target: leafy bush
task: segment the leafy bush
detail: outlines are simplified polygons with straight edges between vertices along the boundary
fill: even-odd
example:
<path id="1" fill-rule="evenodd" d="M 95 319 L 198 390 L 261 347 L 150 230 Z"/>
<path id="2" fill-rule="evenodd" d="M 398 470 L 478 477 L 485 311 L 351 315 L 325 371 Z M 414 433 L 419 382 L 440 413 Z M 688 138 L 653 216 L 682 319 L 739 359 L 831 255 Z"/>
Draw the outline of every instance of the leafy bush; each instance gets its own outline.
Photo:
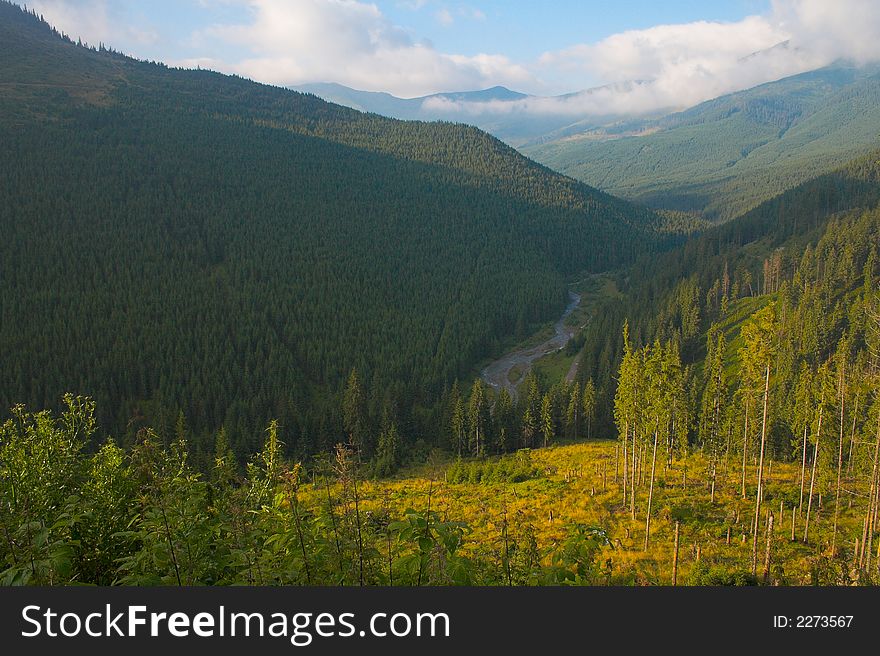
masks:
<path id="1" fill-rule="evenodd" d="M 704 586 L 754 586 L 758 585 L 757 577 L 749 572 L 744 570 L 729 570 L 719 566 L 711 566 L 702 561 L 695 564 L 688 581 L 689 585 Z"/>
<path id="2" fill-rule="evenodd" d="M 529 449 L 523 449 L 514 454 L 503 456 L 496 460 L 477 460 L 465 462 L 459 459 L 450 465 L 446 472 L 446 482 L 451 483 L 465 483 L 478 484 L 501 483 L 516 483 L 538 477 L 541 472 L 533 463 Z"/>
<path id="3" fill-rule="evenodd" d="M 571 529 L 569 535 L 561 547 L 552 553 L 550 566 L 544 569 L 542 584 L 547 585 L 589 585 L 595 583 L 599 571 L 596 565 L 596 556 L 602 548 L 611 545 L 607 532 L 601 528 L 576 524 Z"/>

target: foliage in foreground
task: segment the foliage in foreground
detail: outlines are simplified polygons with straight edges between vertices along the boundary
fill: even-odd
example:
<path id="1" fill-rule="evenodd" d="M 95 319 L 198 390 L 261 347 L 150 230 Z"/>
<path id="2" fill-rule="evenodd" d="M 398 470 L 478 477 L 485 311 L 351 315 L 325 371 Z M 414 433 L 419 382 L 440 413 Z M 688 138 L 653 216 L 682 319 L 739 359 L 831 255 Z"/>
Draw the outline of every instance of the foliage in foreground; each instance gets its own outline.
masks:
<path id="1" fill-rule="evenodd" d="M 703 474 L 710 469 L 713 454 L 696 452 L 657 463 L 649 549 L 644 545 L 649 476 L 624 477 L 621 443 L 598 441 L 525 451 L 477 466 L 488 478 L 461 481 L 454 472 L 470 470 L 471 462 L 435 463 L 391 479 L 364 479 L 369 464 L 358 464 L 356 452 L 342 446 L 307 471 L 300 464 L 283 461 L 275 424 L 267 430 L 263 447 L 240 475 L 221 432 L 218 437 L 214 466 L 207 476 L 193 471 L 183 440 L 163 448 L 160 436 L 145 430 L 129 451 L 109 441 L 90 454 L 85 445 L 95 429 L 92 401 L 69 396 L 61 416 L 15 408 L 13 418 L 0 426 L 0 582 L 5 585 L 127 584 L 132 585 L 569 585 L 669 585 L 676 574 L 679 585 L 868 584 L 877 582 L 876 564 L 861 567 L 852 546 L 862 532 L 862 508 L 842 505 L 836 519 L 831 502 L 816 498 L 809 544 L 800 539 L 805 514 L 798 512 L 797 486 L 800 463 L 773 462 L 765 476 L 765 505 L 784 516 L 769 533 L 760 527 L 761 565 L 756 575 L 751 570 L 754 487 L 741 499 L 739 467 L 735 456 L 717 459 L 714 491 L 709 492 Z M 637 514 L 621 502 L 624 488 L 635 484 Z M 501 476 L 519 469 L 530 471 L 529 478 Z M 789 516 L 797 522 L 797 535 L 790 534 Z M 830 550 L 837 522 L 837 551 Z M 681 535 L 676 557 L 676 525 Z"/>
<path id="2" fill-rule="evenodd" d="M 423 508 L 394 509 L 387 496 L 381 503 L 365 498 L 356 453 L 341 445 L 307 477 L 302 465 L 283 462 L 275 423 L 268 428 L 264 446 L 239 477 L 223 433 L 218 437 L 213 469 L 207 477 L 195 472 L 188 462 L 187 444 L 180 440 L 163 449 L 161 438 L 151 431 L 142 431 L 136 444 L 126 452 L 109 440 L 92 455 L 84 450 L 95 429 L 93 401 L 67 395 L 65 412 L 56 418 L 48 411 L 30 413 L 20 406 L 0 429 L 0 522 L 3 531 L 0 582 L 6 585 L 120 584 L 143 585 L 246 584 L 376 585 L 535 584 L 593 583 L 596 579 L 595 555 L 609 541 L 603 529 L 573 525 L 562 547 L 550 555 L 538 553 L 533 542 L 522 545 L 507 534 L 495 559 L 473 560 L 462 549 L 472 529 L 433 506 L 430 490 Z M 496 472 L 534 471 L 527 452 L 493 466 Z"/>

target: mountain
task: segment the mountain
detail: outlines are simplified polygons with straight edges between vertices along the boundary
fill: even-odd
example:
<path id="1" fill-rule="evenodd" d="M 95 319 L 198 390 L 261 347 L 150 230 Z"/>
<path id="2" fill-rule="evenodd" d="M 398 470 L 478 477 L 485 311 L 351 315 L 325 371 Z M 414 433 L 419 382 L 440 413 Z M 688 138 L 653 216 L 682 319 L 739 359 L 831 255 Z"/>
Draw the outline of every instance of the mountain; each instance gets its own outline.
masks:
<path id="1" fill-rule="evenodd" d="M 95 398 L 102 429 L 128 442 L 146 425 L 193 437 L 197 458 L 209 459 L 214 432 L 223 427 L 240 457 L 251 452 L 269 418 L 278 419 L 288 450 L 304 455 L 336 443 L 346 434 L 369 454 L 383 423 L 393 418 L 405 439 L 436 443 L 440 394 L 510 339 L 520 339 L 565 307 L 567 277 L 622 265 L 659 246 L 655 214 L 548 170 L 476 128 L 442 123 L 410 123 L 362 113 L 307 95 L 206 71 L 179 70 L 72 43 L 34 15 L 5 2 L 0 5 L 0 65 L 4 71 L 0 101 L 0 235 L 0 406 L 53 407 L 67 390 Z M 358 371 L 357 426 L 343 424 L 339 411 L 342 389 L 352 370 Z"/>
<path id="2" fill-rule="evenodd" d="M 831 170 L 880 143 L 880 66 L 855 67 L 841 63 L 705 102 L 693 108 L 655 120 L 622 122 L 615 126 L 586 129 L 574 134 L 569 131 L 553 142 L 524 147 L 523 152 L 554 169 L 624 197 L 664 209 L 701 213 L 711 220 L 726 220 L 805 180 Z"/>
<path id="3" fill-rule="evenodd" d="M 295 86 L 293 90 L 315 95 L 327 101 L 363 111 L 405 120 L 437 120 L 444 114 L 422 106 L 428 101 L 471 102 L 512 101 L 524 99 L 527 95 L 498 86 L 480 91 L 440 93 L 408 99 L 400 98 L 384 92 L 373 92 L 356 90 L 337 83 L 315 83 Z"/>
<path id="4" fill-rule="evenodd" d="M 362 111 L 405 120 L 444 121 L 473 125 L 518 148 L 537 142 L 543 142 L 573 131 L 577 132 L 619 122 L 622 117 L 615 115 L 586 115 L 576 109 L 564 108 L 567 103 L 573 103 L 581 96 L 588 96 L 602 89 L 598 88 L 552 97 L 532 96 L 513 91 L 501 86 L 475 91 L 439 93 L 409 99 L 399 98 L 387 93 L 361 91 L 334 83 L 320 83 L 296 86 L 295 90 L 316 95 L 325 100 Z M 536 111 L 536 105 L 543 105 L 542 111 Z"/>
<path id="5" fill-rule="evenodd" d="M 831 356 L 840 338 L 848 331 L 863 349 L 868 320 L 861 296 L 853 293 L 861 290 L 878 301 L 876 280 L 880 267 L 877 252 L 880 223 L 880 150 L 875 150 L 830 172 L 807 180 L 728 222 L 713 226 L 681 246 L 656 256 L 646 257 L 613 278 L 618 293 L 604 300 L 594 311 L 594 317 L 579 340 L 584 343 L 579 374 L 585 380 L 592 376 L 598 391 L 599 425 L 613 431 L 613 397 L 618 366 L 623 354 L 622 343 L 610 337 L 628 320 L 634 343 L 649 344 L 656 339 L 677 341 L 686 363 L 702 369 L 705 365 L 707 335 L 714 324 L 723 325 L 729 343 L 736 338 L 742 325 L 759 306 L 772 298 L 791 303 L 793 299 L 805 299 L 799 314 L 789 316 L 787 324 L 792 346 L 810 351 L 811 366 Z M 727 355 L 730 368 L 738 364 L 739 353 L 732 347 Z M 788 367 L 797 359 L 793 355 L 785 362 Z"/>
<path id="6" fill-rule="evenodd" d="M 68 41 L 35 15 L 0 1 L 0 403 L 12 408 L 0 424 L 0 585 L 306 585 L 310 586 L 569 585 L 876 585 L 880 580 L 876 543 L 880 535 L 880 149 L 813 176 L 853 143 L 832 144 L 830 138 L 870 133 L 872 72 L 838 67 L 787 81 L 788 94 L 745 92 L 645 126 L 693 137 L 694 174 L 729 152 L 731 140 L 777 135 L 748 152 L 785 143 L 793 162 L 782 177 L 775 158 L 755 160 L 786 190 L 681 242 L 657 214 L 553 172 L 472 126 L 393 120 L 328 103 L 316 97 L 204 71 L 176 70 Z M 508 379 L 523 379 L 516 397 L 486 385 L 476 371 L 516 340 Z M 572 292 L 581 306 L 550 327 Z M 753 185 L 761 169 L 736 168 Z M 721 186 L 710 202 L 731 202 Z"/>
<path id="7" fill-rule="evenodd" d="M 588 323 L 579 381 L 557 380 L 540 388 L 532 377 L 518 403 L 474 385 L 469 398 L 453 387 L 448 430 L 465 432 L 464 456 L 444 459 L 440 453 L 390 476 L 400 462 L 395 425 L 385 424 L 377 460 L 365 464 L 340 445 L 331 461 L 291 462 L 282 457 L 279 424 L 269 424 L 260 450 L 243 471 L 235 465 L 221 433 L 209 472 L 199 473 L 180 433 L 147 432 L 129 449 L 108 440 L 97 451 L 86 448 L 95 429 L 93 403 L 69 397 L 62 413 L 13 408 L 13 418 L 0 424 L 0 522 L 10 539 L 0 541 L 0 583 L 7 585 L 107 585 L 500 586 L 542 585 L 875 586 L 880 579 L 875 554 L 880 488 L 880 400 L 876 391 L 880 364 L 880 266 L 879 152 L 802 186 L 672 251 L 600 278 L 619 287 Z M 676 537 L 686 535 L 687 557 L 676 558 Z"/>
<path id="8" fill-rule="evenodd" d="M 429 100 L 455 102 L 488 102 L 492 100 L 515 100 L 527 97 L 523 94 L 511 91 L 503 87 L 497 87 L 480 91 L 468 92 L 444 93 L 408 99 L 400 98 L 384 92 L 373 92 L 357 90 L 335 83 L 316 83 L 295 86 L 292 90 L 315 95 L 327 101 L 362 111 L 403 120 L 441 120 L 445 118 L 454 122 L 468 122 L 454 120 L 456 114 L 432 111 L 422 106 Z"/>

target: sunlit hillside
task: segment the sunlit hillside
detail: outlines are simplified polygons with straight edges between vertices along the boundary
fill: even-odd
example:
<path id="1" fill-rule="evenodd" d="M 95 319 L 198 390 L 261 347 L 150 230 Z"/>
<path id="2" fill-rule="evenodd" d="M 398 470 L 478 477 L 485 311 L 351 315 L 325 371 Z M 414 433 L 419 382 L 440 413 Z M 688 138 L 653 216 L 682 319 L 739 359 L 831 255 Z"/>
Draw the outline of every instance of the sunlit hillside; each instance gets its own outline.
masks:
<path id="1" fill-rule="evenodd" d="M 649 471 L 637 475 L 635 514 L 623 504 L 621 451 L 616 441 L 600 440 L 539 449 L 517 457 L 529 458 L 534 470 L 529 479 L 518 482 L 498 481 L 489 467 L 487 481 L 478 480 L 484 465 L 475 462 L 427 467 L 390 481 L 364 483 L 361 489 L 363 508 L 368 514 L 397 516 L 410 509 L 420 512 L 433 508 L 446 520 L 466 523 L 461 552 L 474 561 L 485 583 L 503 583 L 509 568 L 512 584 L 537 583 L 536 571 L 562 561 L 574 571 L 578 564 L 561 558 L 580 528 L 593 528 L 605 531 L 610 542 L 596 550 L 589 567 L 595 584 L 665 585 L 672 584 L 676 522 L 679 526 L 678 584 L 743 584 L 764 583 L 788 585 L 856 581 L 858 575 L 828 559 L 832 514 L 825 497 L 812 519 L 808 543 L 804 543 L 804 521 L 808 500 L 798 497 L 800 464 L 775 462 L 765 472 L 764 508 L 759 529 L 759 561 L 756 576 L 751 576 L 752 530 L 756 462 L 748 462 L 747 499 L 741 497 L 741 463 L 731 455 L 718 470 L 714 502 L 707 476 L 708 461 L 699 451 L 668 466 L 659 462 L 649 546 L 645 551 L 645 515 Z M 840 516 L 840 550 L 851 556 L 862 534 L 861 517 L 848 503 Z M 767 513 L 773 514 L 769 566 L 767 570 Z M 312 491 L 318 504 L 321 489 Z"/>

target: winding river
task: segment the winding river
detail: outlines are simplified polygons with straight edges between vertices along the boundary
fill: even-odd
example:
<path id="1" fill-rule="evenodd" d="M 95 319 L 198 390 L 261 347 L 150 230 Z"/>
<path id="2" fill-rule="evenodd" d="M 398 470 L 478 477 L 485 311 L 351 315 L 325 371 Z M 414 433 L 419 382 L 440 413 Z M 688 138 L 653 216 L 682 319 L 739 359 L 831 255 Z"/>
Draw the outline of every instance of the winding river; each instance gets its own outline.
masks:
<path id="1" fill-rule="evenodd" d="M 581 296 L 569 290 L 570 301 L 561 317 L 554 325 L 554 336 L 538 345 L 512 351 L 491 363 L 481 371 L 481 378 L 495 390 L 506 389 L 514 400 L 516 397 L 516 388 L 524 379 L 530 370 L 533 362 L 546 355 L 562 349 L 578 329 L 565 325 L 565 321 L 568 317 L 578 306 L 581 300 Z M 510 372 L 516 370 L 512 381 Z"/>

